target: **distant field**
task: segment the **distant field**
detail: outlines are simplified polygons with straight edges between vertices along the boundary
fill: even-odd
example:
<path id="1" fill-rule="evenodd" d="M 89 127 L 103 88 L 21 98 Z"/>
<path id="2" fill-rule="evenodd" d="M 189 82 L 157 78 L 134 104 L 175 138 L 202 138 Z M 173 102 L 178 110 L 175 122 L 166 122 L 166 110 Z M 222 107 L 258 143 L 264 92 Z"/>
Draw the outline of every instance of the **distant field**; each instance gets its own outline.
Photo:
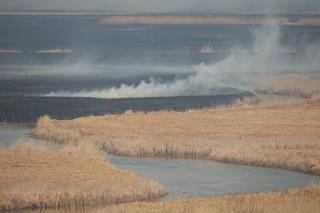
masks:
<path id="1" fill-rule="evenodd" d="M 298 11 L 276 10 L 270 10 L 266 9 L 262 10 L 243 10 L 234 8 L 236 9 L 220 10 L 209 10 L 203 9 L 197 10 L 174 12 L 155 10 L 129 10 L 107 11 L 26 11 L 0 11 L 0 16 L 95 16 L 102 17 L 99 22 L 101 24 L 123 24 L 127 25 L 136 24 L 140 24 L 144 25 L 149 24 L 205 24 L 209 24 L 218 25 L 222 24 L 226 25 L 229 24 L 238 25 L 236 24 L 245 25 L 259 25 L 271 23 L 277 23 L 281 25 L 320 25 L 320 12 L 316 10 L 302 10 Z"/>
<path id="2" fill-rule="evenodd" d="M 140 179 L 134 173 L 118 169 L 106 161 L 104 157 L 97 154 L 94 147 L 86 144 L 83 144 L 77 147 L 66 146 L 59 148 L 36 144 L 29 142 L 27 143 L 18 143 L 7 149 L 0 149 L 0 211 L 8 209 L 34 208 L 45 207 L 66 207 L 81 206 L 97 204 L 111 204 L 142 200 L 150 200 L 158 198 L 165 195 L 164 187 L 153 181 Z"/>
<path id="3" fill-rule="evenodd" d="M 0 11 L 0 15 L 100 15 L 117 14 L 121 15 L 132 14 L 185 14 L 191 14 L 195 15 L 200 14 L 215 14 L 238 15 L 319 15 L 320 11 L 315 8 L 311 8 L 307 9 L 305 8 L 293 9 L 269 8 L 250 8 L 234 7 L 230 7 L 222 8 L 224 7 L 206 8 L 195 8 L 183 9 L 173 12 L 169 10 L 161 9 L 119 9 L 97 10 L 4 10 Z"/>
<path id="4" fill-rule="evenodd" d="M 284 16 L 275 16 L 271 18 L 269 17 L 253 15 L 216 15 L 212 16 L 186 15 L 120 15 L 111 15 L 103 18 L 98 22 L 101 24 L 110 24 L 129 25 L 133 24 L 142 25 L 154 25 L 161 24 L 159 25 L 180 24 L 178 25 L 186 24 L 190 24 L 194 25 L 198 24 L 211 25 L 226 25 L 230 24 L 235 25 L 258 25 L 271 24 L 276 23 L 280 25 L 320 25 L 320 17 L 300 17 L 292 19 L 288 17 Z"/>

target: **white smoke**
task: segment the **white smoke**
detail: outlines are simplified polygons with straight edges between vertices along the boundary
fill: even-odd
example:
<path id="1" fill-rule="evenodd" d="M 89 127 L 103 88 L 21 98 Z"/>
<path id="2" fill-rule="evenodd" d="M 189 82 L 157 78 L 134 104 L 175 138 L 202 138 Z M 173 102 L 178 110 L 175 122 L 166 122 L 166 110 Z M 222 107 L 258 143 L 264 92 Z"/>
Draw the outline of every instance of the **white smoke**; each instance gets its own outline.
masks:
<path id="1" fill-rule="evenodd" d="M 250 72 L 272 72 L 295 71 L 300 71 L 306 69 L 313 71 L 319 69 L 320 55 L 317 48 L 311 48 L 311 53 L 305 54 L 298 60 L 293 61 L 284 57 L 280 53 L 283 48 L 280 43 L 280 39 L 281 35 L 279 27 L 275 25 L 269 25 L 258 28 L 253 34 L 254 40 L 251 48 L 236 47 L 231 50 L 229 56 L 219 62 L 212 64 L 201 64 L 194 67 L 195 74 L 183 79 L 178 79 L 168 82 L 159 82 L 153 79 L 149 81 L 142 81 L 138 84 L 132 85 L 127 85 L 123 84 L 119 87 L 108 88 L 99 90 L 74 92 L 68 91 L 52 92 L 47 96 L 80 97 L 113 98 L 144 97 L 164 97 L 173 96 L 196 95 L 209 95 L 216 87 L 235 86 L 224 80 L 228 76 L 235 74 Z"/>

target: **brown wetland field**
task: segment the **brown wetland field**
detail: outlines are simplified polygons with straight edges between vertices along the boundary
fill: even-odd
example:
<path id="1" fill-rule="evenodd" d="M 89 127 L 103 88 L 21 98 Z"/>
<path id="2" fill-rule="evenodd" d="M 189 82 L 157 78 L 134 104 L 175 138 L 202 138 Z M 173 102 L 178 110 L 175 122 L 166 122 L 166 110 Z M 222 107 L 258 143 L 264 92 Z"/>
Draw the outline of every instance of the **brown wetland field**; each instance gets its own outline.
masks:
<path id="1" fill-rule="evenodd" d="M 199 110 L 190 110 L 183 112 L 166 111 L 145 113 L 129 111 L 120 115 L 91 116 L 69 120 L 56 120 L 46 116 L 41 117 L 32 133 L 33 137 L 47 140 L 52 145 L 57 144 L 69 147 L 89 146 L 94 150 L 104 151 L 117 155 L 147 157 L 182 158 L 203 159 L 229 163 L 246 164 L 255 166 L 272 167 L 320 175 L 320 98 L 314 95 L 318 93 L 319 83 L 310 83 L 306 86 L 296 88 L 294 82 L 270 89 L 258 89 L 263 94 L 259 97 L 270 97 L 263 95 L 285 93 L 284 100 L 276 103 L 275 99 L 248 98 L 241 100 L 236 100 L 233 105 Z M 314 187 L 303 189 L 293 189 L 286 192 L 276 192 L 226 196 L 214 198 L 205 198 L 144 203 L 125 204 L 98 209 L 102 211 L 121 212 L 317 212 L 320 207 L 320 194 L 319 187 Z M 162 197 L 165 193 L 164 189 L 158 184 L 154 182 L 143 182 L 132 174 L 120 171 L 100 159 L 101 166 L 110 172 L 116 172 L 118 176 L 112 178 L 112 185 L 119 184 L 116 188 L 116 196 L 102 192 L 100 187 L 94 188 L 98 182 L 88 186 L 96 197 L 85 195 L 79 189 L 80 197 L 73 191 L 71 198 L 59 197 L 59 193 L 53 195 L 62 199 L 71 199 L 71 203 L 78 203 L 81 198 L 86 203 L 95 203 L 95 198 L 108 203 L 116 203 Z M 79 162 L 91 171 L 99 161 L 97 155 L 84 155 Z M 59 156 L 59 160 L 76 157 L 77 155 L 62 152 L 51 154 Z M 18 144 L 5 151 L 7 155 L 18 154 L 21 150 Z M 109 173 L 105 178 L 102 171 L 97 166 L 98 171 L 94 174 L 101 174 L 101 182 L 106 178 L 111 178 Z M 306 81 L 307 77 L 288 76 L 295 81 Z M 305 97 L 305 93 L 313 94 L 312 98 L 305 99 L 297 98 L 301 93 Z M 276 85 L 275 80 L 269 79 L 270 85 Z M 21 201 L 23 206 L 27 206 L 26 201 Z M 28 153 L 22 151 L 21 158 Z M 68 168 L 67 164 L 63 162 L 63 168 Z M 120 187 L 124 184 L 128 184 L 125 189 Z M 78 182 L 83 188 L 87 186 Z M 82 177 L 90 179 L 89 175 Z M 80 171 L 79 178 L 83 175 Z M 38 204 L 45 206 L 49 204 Z M 287 96 L 293 94 L 297 96 Z"/>
<path id="2" fill-rule="evenodd" d="M 14 0 L 0 3 L 0 90 L 0 212 L 35 213 L 111 212 L 118 213 L 189 213 L 316 213 L 320 212 L 320 51 L 320 4 L 316 0 L 296 1 L 260 1 L 256 0 L 230 1 L 148 1 L 79 1 L 75 5 L 73 0 L 60 1 Z M 136 165 L 151 170 L 156 167 L 159 176 L 168 178 L 183 196 L 176 196 L 170 187 L 156 176 L 140 173 L 134 169 Z M 189 182 L 183 177 L 197 171 L 201 172 Z M 174 170 L 180 173 L 173 178 L 168 173 Z M 183 187 L 187 184 L 194 187 L 191 191 Z M 168 167 L 163 166 L 162 161 L 170 162 Z M 253 189 L 256 182 L 260 187 Z"/>

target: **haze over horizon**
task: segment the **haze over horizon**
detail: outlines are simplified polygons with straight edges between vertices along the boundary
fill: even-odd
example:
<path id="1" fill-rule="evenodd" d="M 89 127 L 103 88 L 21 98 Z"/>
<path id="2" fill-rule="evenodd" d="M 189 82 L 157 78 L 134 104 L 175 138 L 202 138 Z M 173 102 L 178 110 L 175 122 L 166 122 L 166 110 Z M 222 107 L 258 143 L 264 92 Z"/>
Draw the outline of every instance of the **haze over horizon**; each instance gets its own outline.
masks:
<path id="1" fill-rule="evenodd" d="M 12 0 L 8 1 L 0 1 L 0 10 L 139 10 L 163 10 L 172 11 L 194 9 L 210 9 L 223 8 L 227 9 L 231 8 L 252 9 L 284 9 L 291 10 L 310 9 L 315 10 L 320 9 L 320 1 L 316 0 L 272 0 L 268 1 L 252 0 L 169 0 L 115 0 L 107 0 L 109 1 L 97 0 L 90 1 L 82 0 L 54 0 L 56 1 L 48 0 Z"/>

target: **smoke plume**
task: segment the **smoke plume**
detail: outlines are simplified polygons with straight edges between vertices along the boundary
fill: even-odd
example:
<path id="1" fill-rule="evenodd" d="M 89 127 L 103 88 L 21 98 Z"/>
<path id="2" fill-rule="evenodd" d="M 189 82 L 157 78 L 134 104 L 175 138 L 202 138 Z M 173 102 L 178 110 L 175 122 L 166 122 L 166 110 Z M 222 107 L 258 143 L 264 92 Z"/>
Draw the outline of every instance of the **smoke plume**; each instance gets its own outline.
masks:
<path id="1" fill-rule="evenodd" d="M 287 57 L 280 53 L 286 50 L 286 47 L 281 45 L 281 33 L 278 25 L 267 25 L 259 28 L 253 32 L 253 37 L 254 41 L 252 46 L 247 48 L 241 47 L 235 47 L 230 50 L 230 54 L 225 58 L 217 63 L 207 64 L 202 63 L 193 67 L 195 73 L 183 79 L 177 79 L 167 82 L 162 82 L 152 79 L 148 81 L 142 81 L 138 84 L 130 85 L 123 84 L 118 87 L 108 88 L 90 91 L 80 91 L 76 92 L 66 91 L 53 92 L 46 95 L 51 96 L 76 97 L 116 98 L 147 97 L 158 97 L 196 95 L 210 95 L 215 88 L 220 87 L 241 86 L 232 80 L 232 75 L 241 75 L 247 73 L 273 73 L 289 71 L 299 72 L 302 71 L 317 71 L 319 67 L 320 52 L 317 44 L 307 45 L 303 54 L 299 54 L 299 56 Z"/>

